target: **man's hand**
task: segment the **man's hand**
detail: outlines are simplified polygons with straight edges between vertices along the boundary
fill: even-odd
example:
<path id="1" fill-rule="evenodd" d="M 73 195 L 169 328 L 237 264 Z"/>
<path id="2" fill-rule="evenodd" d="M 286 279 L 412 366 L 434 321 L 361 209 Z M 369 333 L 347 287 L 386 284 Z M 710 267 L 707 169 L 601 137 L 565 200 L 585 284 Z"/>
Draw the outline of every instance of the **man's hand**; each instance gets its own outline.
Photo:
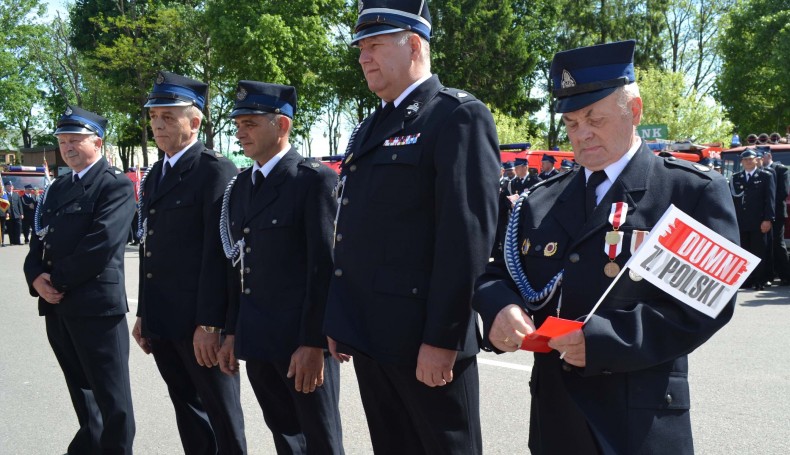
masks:
<path id="1" fill-rule="evenodd" d="M 417 380 L 425 384 L 430 387 L 443 386 L 453 381 L 453 367 L 457 355 L 457 351 L 436 347 L 423 343 L 420 348 L 417 361 L 416 376 Z"/>
<path id="2" fill-rule="evenodd" d="M 574 366 L 582 368 L 586 366 L 586 354 L 584 333 L 580 328 L 564 335 L 553 338 L 549 341 L 548 345 L 561 353 L 561 358 L 567 363 Z"/>
<path id="3" fill-rule="evenodd" d="M 514 304 L 510 304 L 502 309 L 496 316 L 489 333 L 489 340 L 493 346 L 502 351 L 511 352 L 518 350 L 525 336 L 535 331 L 535 327 L 534 323 L 527 313 L 519 306 Z"/>
<path id="4" fill-rule="evenodd" d="M 60 303 L 64 294 L 53 287 L 51 281 L 51 275 L 48 273 L 42 273 L 32 282 L 32 286 L 37 292 L 40 297 L 50 304 L 56 304 Z"/>
<path id="5" fill-rule="evenodd" d="M 219 338 L 219 333 L 208 333 L 200 327 L 196 327 L 193 338 L 193 346 L 196 359 L 199 365 L 209 368 L 218 365 L 218 360 L 217 355 L 220 349 Z"/>
<path id="6" fill-rule="evenodd" d="M 289 367 L 287 373 L 287 378 L 295 378 L 295 389 L 297 392 L 310 393 L 323 384 L 324 380 L 323 374 L 324 360 L 324 353 L 322 348 L 306 346 L 301 346 L 292 354 Z"/>
<path id="7" fill-rule="evenodd" d="M 347 361 L 351 360 L 352 356 L 347 354 L 343 353 L 337 351 L 337 342 L 333 339 L 331 337 L 327 337 L 328 346 L 331 356 L 336 360 L 341 363 L 347 362 Z"/>
<path id="8" fill-rule="evenodd" d="M 150 340 L 142 336 L 141 327 L 141 318 L 137 317 L 136 321 L 132 330 L 133 337 L 145 354 L 151 354 L 151 347 Z"/>
<path id="9" fill-rule="evenodd" d="M 236 359 L 234 351 L 235 335 L 227 335 L 217 355 L 220 369 L 224 373 L 230 376 L 237 374 L 239 370 L 239 361 Z"/>
<path id="10" fill-rule="evenodd" d="M 767 233 L 771 230 L 772 226 L 772 222 L 770 221 L 762 221 L 760 226 L 760 230 L 763 234 Z"/>

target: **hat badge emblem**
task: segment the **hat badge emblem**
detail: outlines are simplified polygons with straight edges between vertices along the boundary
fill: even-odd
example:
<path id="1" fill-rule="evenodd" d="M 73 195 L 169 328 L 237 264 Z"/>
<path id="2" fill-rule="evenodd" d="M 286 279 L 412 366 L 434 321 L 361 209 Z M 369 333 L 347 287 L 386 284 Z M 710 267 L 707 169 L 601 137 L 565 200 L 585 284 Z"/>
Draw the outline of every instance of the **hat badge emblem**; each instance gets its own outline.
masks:
<path id="1" fill-rule="evenodd" d="M 65 115 L 71 115 L 73 114 L 73 110 L 69 107 L 68 107 L 65 112 Z"/>
<path id="2" fill-rule="evenodd" d="M 576 86 L 576 82 L 575 80 L 567 70 L 563 70 L 561 82 L 561 88 L 567 88 Z"/>
<path id="3" fill-rule="evenodd" d="M 238 91 L 237 92 L 236 97 L 239 101 L 243 100 L 247 97 L 248 93 L 244 88 L 240 87 Z"/>
<path id="4" fill-rule="evenodd" d="M 164 81 L 164 75 L 160 72 L 157 77 L 156 82 L 158 84 L 162 84 Z"/>

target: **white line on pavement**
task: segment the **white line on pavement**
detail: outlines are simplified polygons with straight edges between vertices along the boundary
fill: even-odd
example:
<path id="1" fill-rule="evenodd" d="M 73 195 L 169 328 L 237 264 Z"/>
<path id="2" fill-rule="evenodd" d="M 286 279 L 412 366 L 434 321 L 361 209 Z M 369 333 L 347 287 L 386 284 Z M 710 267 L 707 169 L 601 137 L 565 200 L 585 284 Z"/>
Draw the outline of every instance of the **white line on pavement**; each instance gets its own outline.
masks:
<path id="1" fill-rule="evenodd" d="M 531 366 L 525 365 L 516 364 L 494 360 L 486 359 L 478 357 L 478 363 L 483 364 L 516 370 L 523 371 L 531 372 Z"/>

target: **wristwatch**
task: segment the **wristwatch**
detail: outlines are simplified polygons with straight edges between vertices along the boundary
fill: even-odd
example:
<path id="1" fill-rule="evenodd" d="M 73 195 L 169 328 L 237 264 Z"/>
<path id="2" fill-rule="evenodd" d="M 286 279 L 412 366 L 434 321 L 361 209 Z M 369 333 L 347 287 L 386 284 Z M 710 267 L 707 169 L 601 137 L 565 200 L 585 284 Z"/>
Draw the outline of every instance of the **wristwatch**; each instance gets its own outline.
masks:
<path id="1" fill-rule="evenodd" d="M 200 327 L 207 333 L 219 333 L 221 330 L 221 328 L 212 326 L 201 325 Z"/>

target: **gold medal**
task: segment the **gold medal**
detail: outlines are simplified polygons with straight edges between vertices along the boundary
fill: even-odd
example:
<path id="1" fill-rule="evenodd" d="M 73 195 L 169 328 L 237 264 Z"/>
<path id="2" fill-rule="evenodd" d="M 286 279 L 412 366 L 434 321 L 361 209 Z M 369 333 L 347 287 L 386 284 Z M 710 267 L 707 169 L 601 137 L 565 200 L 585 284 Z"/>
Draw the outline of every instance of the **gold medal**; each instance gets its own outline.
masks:
<path id="1" fill-rule="evenodd" d="M 557 251 L 557 242 L 551 242 L 547 244 L 546 245 L 543 251 L 544 251 L 544 256 L 546 257 L 550 257 L 554 255 Z"/>
<path id="2" fill-rule="evenodd" d="M 615 278 L 618 274 L 620 270 L 620 269 L 619 265 L 615 262 L 610 262 L 605 265 L 604 269 L 604 273 L 607 277 L 611 278 Z"/>
<path id="3" fill-rule="evenodd" d="M 619 231 L 610 231 L 606 233 L 605 239 L 605 243 L 609 245 L 617 245 L 620 241 L 620 236 L 618 232 Z"/>

